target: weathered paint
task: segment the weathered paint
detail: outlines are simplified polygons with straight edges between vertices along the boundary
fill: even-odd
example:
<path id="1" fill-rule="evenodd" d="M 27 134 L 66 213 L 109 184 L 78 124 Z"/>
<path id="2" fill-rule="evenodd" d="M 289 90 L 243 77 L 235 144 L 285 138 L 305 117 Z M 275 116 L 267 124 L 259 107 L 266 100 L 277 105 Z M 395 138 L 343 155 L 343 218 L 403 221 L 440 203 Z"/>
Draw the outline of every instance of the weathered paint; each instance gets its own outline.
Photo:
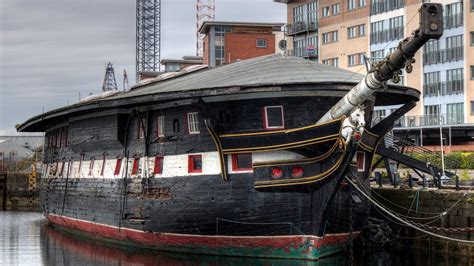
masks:
<path id="1" fill-rule="evenodd" d="M 232 256 L 301 259 L 315 260 L 341 251 L 351 242 L 351 235 L 348 233 L 336 234 L 328 234 L 323 237 L 308 235 L 259 236 L 223 236 L 219 235 L 213 236 L 148 232 L 126 228 L 121 228 L 53 214 L 47 215 L 47 217 L 50 222 L 66 229 L 70 229 L 81 232 L 90 237 L 113 241 L 127 245 L 131 245 L 165 251 L 181 252 L 201 254 Z M 353 232 L 353 238 L 357 236 L 359 232 Z"/>

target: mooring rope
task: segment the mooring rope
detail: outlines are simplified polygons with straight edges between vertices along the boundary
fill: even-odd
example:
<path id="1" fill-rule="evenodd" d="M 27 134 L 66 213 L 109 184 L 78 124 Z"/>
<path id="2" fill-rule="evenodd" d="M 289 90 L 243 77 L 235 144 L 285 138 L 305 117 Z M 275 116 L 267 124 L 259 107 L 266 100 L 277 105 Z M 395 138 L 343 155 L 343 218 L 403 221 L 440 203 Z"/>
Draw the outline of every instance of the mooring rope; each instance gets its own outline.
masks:
<path id="1" fill-rule="evenodd" d="M 420 227 L 419 224 L 414 224 L 398 216 L 374 200 L 361 189 L 347 176 L 345 176 L 345 179 L 368 200 L 375 206 L 386 213 L 387 214 L 398 221 L 412 228 L 428 235 L 446 240 L 451 241 L 469 244 L 474 244 L 474 241 L 459 239 L 454 238 L 441 235 L 428 231 Z"/>

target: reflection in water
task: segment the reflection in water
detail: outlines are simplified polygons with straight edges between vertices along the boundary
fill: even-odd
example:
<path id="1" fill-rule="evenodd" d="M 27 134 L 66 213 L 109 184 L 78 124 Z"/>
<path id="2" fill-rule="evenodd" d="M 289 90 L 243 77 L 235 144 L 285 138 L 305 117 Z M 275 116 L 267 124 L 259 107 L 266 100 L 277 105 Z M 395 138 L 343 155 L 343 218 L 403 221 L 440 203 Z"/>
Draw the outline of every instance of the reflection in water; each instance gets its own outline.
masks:
<path id="1" fill-rule="evenodd" d="M 347 253 L 341 253 L 316 262 L 310 261 L 262 259 L 230 257 L 206 256 L 160 252 L 113 245 L 81 238 L 58 230 L 47 224 L 42 215 L 38 213 L 16 212 L 0 212 L 0 265 L 132 265 L 136 266 L 147 265 L 233 265 L 241 266 L 248 265 L 350 265 L 351 261 Z M 372 265 L 376 266 L 395 265 L 471 265 L 472 262 L 464 261 L 465 258 L 459 258 L 418 253 L 408 250 L 400 254 L 386 252 L 382 250 L 376 251 L 370 250 L 355 249 L 353 265 Z"/>

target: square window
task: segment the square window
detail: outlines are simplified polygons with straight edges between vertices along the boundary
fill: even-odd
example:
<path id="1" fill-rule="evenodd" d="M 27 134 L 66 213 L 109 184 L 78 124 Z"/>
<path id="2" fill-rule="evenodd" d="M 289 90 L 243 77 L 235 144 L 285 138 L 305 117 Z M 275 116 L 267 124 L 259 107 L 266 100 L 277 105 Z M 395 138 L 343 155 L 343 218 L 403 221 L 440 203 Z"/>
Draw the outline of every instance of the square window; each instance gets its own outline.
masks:
<path id="1" fill-rule="evenodd" d="M 202 156 L 200 155 L 189 155 L 188 158 L 188 173 L 202 173 Z"/>
<path id="2" fill-rule="evenodd" d="M 474 65 L 471 65 L 470 68 L 470 79 L 473 80 L 474 80 Z"/>
<path id="3" fill-rule="evenodd" d="M 157 156 L 155 157 L 154 166 L 154 174 L 162 174 L 163 168 L 163 157 L 161 156 Z"/>
<path id="4" fill-rule="evenodd" d="M 191 134 L 198 134 L 200 133 L 199 129 L 199 125 L 198 114 L 197 112 L 187 113 L 188 129 L 188 133 Z"/>
<path id="5" fill-rule="evenodd" d="M 164 133 L 165 132 L 164 127 L 164 118 L 166 117 L 162 116 L 158 116 L 157 119 L 157 137 L 163 137 L 165 136 Z"/>
<path id="6" fill-rule="evenodd" d="M 256 44 L 257 47 L 260 48 L 266 48 L 267 46 L 267 40 L 265 39 L 257 39 Z"/>
<path id="7" fill-rule="evenodd" d="M 326 8 L 325 6 L 322 10 L 322 17 L 327 17 L 329 16 L 329 12 L 330 8 L 328 5 Z"/>
<path id="8" fill-rule="evenodd" d="M 470 45 L 473 46 L 474 46 L 474 31 L 472 32 L 470 32 Z"/>
<path id="9" fill-rule="evenodd" d="M 232 170 L 235 171 L 251 171 L 253 170 L 252 165 L 252 154 L 250 153 L 242 153 L 240 154 L 232 154 Z"/>
<path id="10" fill-rule="evenodd" d="M 471 108 L 471 115 L 474 115 L 474 101 L 472 101 L 470 102 Z"/>
<path id="11" fill-rule="evenodd" d="M 365 152 L 357 152 L 356 155 L 357 166 L 357 170 L 361 172 L 365 171 Z"/>
<path id="12" fill-rule="evenodd" d="M 263 115 L 264 129 L 283 129 L 284 127 L 284 123 L 283 106 L 268 106 L 264 107 Z"/>
<path id="13" fill-rule="evenodd" d="M 138 157 L 136 158 L 134 158 L 133 161 L 132 167 L 132 171 L 131 175 L 137 175 L 139 168 L 139 164 L 140 158 Z"/>
<path id="14" fill-rule="evenodd" d="M 118 176 L 120 173 L 122 161 L 122 158 L 118 158 L 116 162 L 116 165 L 114 171 L 114 176 Z"/>

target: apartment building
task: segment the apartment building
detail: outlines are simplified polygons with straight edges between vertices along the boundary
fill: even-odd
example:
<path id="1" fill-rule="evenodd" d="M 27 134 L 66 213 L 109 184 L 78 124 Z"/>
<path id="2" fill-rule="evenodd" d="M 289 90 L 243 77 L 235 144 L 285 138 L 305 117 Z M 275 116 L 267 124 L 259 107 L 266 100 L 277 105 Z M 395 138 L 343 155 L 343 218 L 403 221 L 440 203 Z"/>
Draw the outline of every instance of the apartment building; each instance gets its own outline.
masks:
<path id="1" fill-rule="evenodd" d="M 205 21 L 199 30 L 200 33 L 205 35 L 204 39 L 203 56 L 203 63 L 210 67 L 214 67 L 232 62 L 275 53 L 280 51 L 278 47 L 278 43 L 285 38 L 283 30 L 284 23 L 263 23 L 241 22 Z"/>
<path id="2" fill-rule="evenodd" d="M 424 146 L 440 144 L 440 123 L 443 129 L 443 138 L 446 145 L 459 145 L 459 149 L 474 150 L 474 0 L 439 0 L 429 2 L 438 2 L 443 4 L 444 14 L 444 34 L 440 39 L 431 41 L 413 57 L 416 61 L 411 74 L 402 73 L 399 84 L 419 89 L 421 93 L 421 98 L 416 107 L 397 123 L 393 133 L 407 137 Z M 423 0 L 337 0 L 333 1 L 323 0 L 275 0 L 273 1 L 287 4 L 287 22 L 286 33 L 291 54 L 326 64 L 364 74 L 367 70 L 364 61 L 367 57 L 370 62 L 380 60 L 395 49 L 403 38 L 410 35 L 418 26 L 419 20 L 417 14 Z M 376 108 L 374 119 L 377 120 L 387 116 L 400 106 L 392 106 L 384 108 Z M 310 57 L 307 52 L 314 50 Z"/>

